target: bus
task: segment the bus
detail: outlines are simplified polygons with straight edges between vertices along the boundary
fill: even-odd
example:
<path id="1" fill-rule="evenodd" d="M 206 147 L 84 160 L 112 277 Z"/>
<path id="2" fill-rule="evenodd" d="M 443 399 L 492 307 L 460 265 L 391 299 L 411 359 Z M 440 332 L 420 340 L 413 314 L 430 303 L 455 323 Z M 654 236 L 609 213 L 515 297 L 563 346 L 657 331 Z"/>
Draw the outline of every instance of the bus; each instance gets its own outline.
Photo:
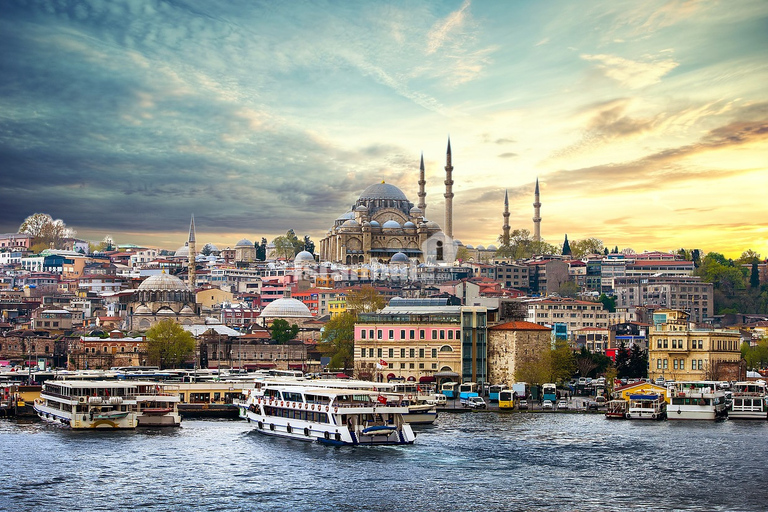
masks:
<path id="1" fill-rule="evenodd" d="M 511 389 L 504 389 L 499 392 L 499 396 L 498 400 L 500 409 L 514 409 L 514 400 L 515 392 Z"/>
<path id="2" fill-rule="evenodd" d="M 444 382 L 441 387 L 441 393 L 447 397 L 445 398 L 453 399 L 457 398 L 458 394 L 458 383 L 454 382 Z"/>
<path id="3" fill-rule="evenodd" d="M 496 385 L 491 385 L 489 388 L 489 401 L 494 402 L 499 402 L 499 395 L 500 391 L 507 389 L 507 385 L 503 384 Z"/>
<path id="4" fill-rule="evenodd" d="M 556 403 L 557 399 L 556 385 L 552 383 L 547 383 L 542 385 L 542 400 L 550 400 L 554 404 Z"/>
<path id="5" fill-rule="evenodd" d="M 477 389 L 477 383 L 463 383 L 459 385 L 459 397 L 461 400 L 465 400 L 471 397 L 475 397 L 479 396 Z"/>

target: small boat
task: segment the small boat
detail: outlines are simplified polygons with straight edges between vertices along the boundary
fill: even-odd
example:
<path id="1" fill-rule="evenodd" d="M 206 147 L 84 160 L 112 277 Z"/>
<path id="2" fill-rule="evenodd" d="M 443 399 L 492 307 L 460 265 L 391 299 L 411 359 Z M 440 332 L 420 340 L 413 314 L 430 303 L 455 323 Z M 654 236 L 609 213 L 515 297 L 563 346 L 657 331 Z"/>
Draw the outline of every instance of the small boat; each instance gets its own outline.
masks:
<path id="1" fill-rule="evenodd" d="M 625 419 L 627 412 L 629 404 L 627 400 L 619 399 L 615 400 L 612 400 L 608 402 L 605 414 L 606 419 Z"/>
<path id="2" fill-rule="evenodd" d="M 642 419 L 661 420 L 666 418 L 667 412 L 667 403 L 662 395 L 650 394 L 637 394 L 629 396 L 629 403 L 626 415 L 626 419 Z"/>
<path id="3" fill-rule="evenodd" d="M 365 434 L 376 435 L 388 435 L 398 427 L 391 425 L 387 425 L 381 424 L 383 425 L 374 425 L 366 428 L 361 431 Z"/>
<path id="4" fill-rule="evenodd" d="M 667 419 L 672 420 L 713 420 L 726 417 L 728 413 L 724 390 L 719 389 L 719 383 L 712 381 L 691 381 L 689 382 L 676 382 L 669 388 L 671 403 L 667 409 Z"/>
<path id="5" fill-rule="evenodd" d="M 729 419 L 757 419 L 764 420 L 768 419 L 768 395 L 766 392 L 766 383 L 763 381 L 744 381 L 734 383 L 732 394 L 732 402 L 728 413 Z"/>

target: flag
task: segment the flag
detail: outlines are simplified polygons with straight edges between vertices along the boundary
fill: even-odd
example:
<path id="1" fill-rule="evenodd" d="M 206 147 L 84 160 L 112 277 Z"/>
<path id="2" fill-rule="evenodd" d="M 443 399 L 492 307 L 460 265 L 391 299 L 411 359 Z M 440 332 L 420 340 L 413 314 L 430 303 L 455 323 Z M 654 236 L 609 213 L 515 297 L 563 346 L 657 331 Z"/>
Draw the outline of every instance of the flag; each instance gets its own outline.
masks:
<path id="1" fill-rule="evenodd" d="M 388 365 L 388 364 L 385 360 L 381 359 L 380 358 L 379 364 L 383 367 L 387 367 Z"/>
<path id="2" fill-rule="evenodd" d="M 387 399 L 385 396 L 381 395 L 380 394 L 377 398 L 377 401 L 382 404 L 386 404 L 387 403 Z"/>

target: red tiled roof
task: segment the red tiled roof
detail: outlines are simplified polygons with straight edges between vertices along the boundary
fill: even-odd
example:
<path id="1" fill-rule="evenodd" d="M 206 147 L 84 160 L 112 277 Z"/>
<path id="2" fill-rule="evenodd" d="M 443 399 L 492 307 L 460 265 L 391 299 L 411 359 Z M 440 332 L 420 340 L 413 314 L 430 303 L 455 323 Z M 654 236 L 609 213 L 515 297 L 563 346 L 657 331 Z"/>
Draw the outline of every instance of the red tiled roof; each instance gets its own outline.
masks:
<path id="1" fill-rule="evenodd" d="M 517 330 L 524 331 L 522 330 L 535 331 L 551 331 L 551 328 L 534 323 L 525 321 L 514 321 L 494 326 L 489 328 L 491 330 Z"/>

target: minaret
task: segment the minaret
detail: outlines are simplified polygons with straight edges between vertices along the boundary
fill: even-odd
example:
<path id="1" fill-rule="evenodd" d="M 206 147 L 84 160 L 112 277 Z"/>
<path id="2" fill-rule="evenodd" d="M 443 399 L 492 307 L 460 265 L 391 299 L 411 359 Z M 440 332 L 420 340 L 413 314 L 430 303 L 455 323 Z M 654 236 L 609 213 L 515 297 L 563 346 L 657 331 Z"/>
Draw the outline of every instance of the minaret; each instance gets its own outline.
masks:
<path id="1" fill-rule="evenodd" d="M 452 200 L 454 196 L 452 190 L 452 186 L 454 182 L 452 179 L 452 172 L 453 170 L 451 154 L 450 137 L 448 140 L 446 164 L 445 169 L 446 173 L 446 177 L 445 181 L 446 189 L 444 196 L 445 198 L 445 221 L 444 232 L 447 236 L 452 238 L 453 235 L 452 230 Z"/>
<path id="2" fill-rule="evenodd" d="M 540 201 L 539 182 L 537 177 L 535 188 L 535 202 L 533 203 L 534 209 L 534 215 L 533 219 L 534 225 L 534 230 L 533 239 L 536 243 L 541 241 L 541 233 L 540 228 L 541 220 L 540 209 L 541 205 Z"/>
<path id="3" fill-rule="evenodd" d="M 508 199 L 508 191 L 505 190 L 504 209 L 503 217 L 504 219 L 502 241 L 503 246 L 508 247 L 510 240 L 510 233 L 509 216 L 510 218 Z"/>
<path id="4" fill-rule="evenodd" d="M 426 208 L 425 197 L 426 196 L 425 187 L 426 182 L 425 179 L 425 170 L 423 158 L 423 152 L 421 156 L 419 182 L 418 180 L 419 187 L 418 198 L 419 196 L 418 208 L 421 210 L 423 218 L 426 218 L 426 214 L 425 212 Z"/>
<path id="5" fill-rule="evenodd" d="M 188 254 L 188 282 L 190 290 L 194 292 L 196 281 L 196 265 L 195 261 L 196 257 L 194 215 L 192 214 L 189 233 L 188 244 L 189 253 Z"/>

